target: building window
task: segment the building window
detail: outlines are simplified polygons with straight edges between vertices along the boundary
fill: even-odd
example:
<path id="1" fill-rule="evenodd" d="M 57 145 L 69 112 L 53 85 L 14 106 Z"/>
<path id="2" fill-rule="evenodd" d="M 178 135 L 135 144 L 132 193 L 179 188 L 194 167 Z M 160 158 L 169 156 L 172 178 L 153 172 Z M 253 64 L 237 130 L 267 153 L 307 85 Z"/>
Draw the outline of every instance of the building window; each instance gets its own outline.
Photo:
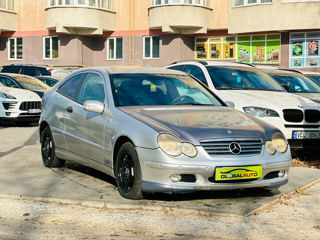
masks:
<path id="1" fill-rule="evenodd" d="M 0 9 L 13 10 L 14 10 L 14 0 L 0 0 Z"/>
<path id="2" fill-rule="evenodd" d="M 23 44 L 22 38 L 9 38 L 8 42 L 9 46 L 8 45 L 9 53 L 9 60 L 18 60 L 22 59 L 22 53 L 23 49 L 22 42 Z"/>
<path id="3" fill-rule="evenodd" d="M 49 7 L 62 6 L 68 6 L 87 7 L 101 8 L 103 9 L 112 10 L 113 8 L 113 0 L 48 0 L 48 5 Z"/>
<path id="4" fill-rule="evenodd" d="M 151 0 L 151 2 L 152 6 L 167 5 L 193 5 L 208 6 L 208 0 Z"/>
<path id="5" fill-rule="evenodd" d="M 254 5 L 259 4 L 272 3 L 272 0 L 234 0 L 234 6 L 239 6 Z"/>
<path id="6" fill-rule="evenodd" d="M 109 38 L 107 41 L 107 59 L 109 60 L 118 59 L 122 59 L 123 57 L 123 39 L 121 38 Z"/>
<path id="7" fill-rule="evenodd" d="M 158 58 L 159 58 L 159 36 L 145 36 L 143 39 L 144 50 L 144 54 L 143 55 L 145 59 Z"/>
<path id="8" fill-rule="evenodd" d="M 58 58 L 58 37 L 44 37 L 44 59 L 51 59 Z"/>
<path id="9" fill-rule="evenodd" d="M 320 45 L 320 32 L 309 32 L 305 33 L 301 32 L 299 33 L 291 33 L 290 36 L 290 67 L 320 67 L 320 53 L 319 49 Z"/>

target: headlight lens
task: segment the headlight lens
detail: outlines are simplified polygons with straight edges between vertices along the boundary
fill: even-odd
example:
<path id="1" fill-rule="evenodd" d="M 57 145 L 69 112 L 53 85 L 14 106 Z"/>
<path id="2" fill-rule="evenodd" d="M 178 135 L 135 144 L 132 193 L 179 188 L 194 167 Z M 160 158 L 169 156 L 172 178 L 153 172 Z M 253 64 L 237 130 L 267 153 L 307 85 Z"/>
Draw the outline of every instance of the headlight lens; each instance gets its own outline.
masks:
<path id="1" fill-rule="evenodd" d="M 195 146 L 193 144 L 189 143 L 181 143 L 181 141 L 177 138 L 169 134 L 160 134 L 158 137 L 158 143 L 161 149 L 168 154 L 172 156 L 178 156 L 182 154 L 182 153 L 190 157 L 195 157 L 197 154 L 197 150 Z"/>
<path id="2" fill-rule="evenodd" d="M 271 109 L 264 108 L 258 107 L 251 106 L 247 107 L 243 107 L 243 108 L 246 113 L 251 115 L 255 117 L 279 117 L 279 114 L 275 111 Z"/>
<path id="3" fill-rule="evenodd" d="M 275 132 L 272 136 L 272 143 L 276 150 L 282 153 L 286 152 L 288 146 L 287 141 L 283 134 L 279 132 Z"/>
<path id="4" fill-rule="evenodd" d="M 276 150 L 274 145 L 273 145 L 271 141 L 267 141 L 265 145 L 266 149 L 268 152 L 268 153 L 272 155 L 275 154 Z"/>
<path id="5" fill-rule="evenodd" d="M 0 97 L 7 99 L 17 99 L 15 97 L 5 93 L 1 92 L 0 93 Z"/>

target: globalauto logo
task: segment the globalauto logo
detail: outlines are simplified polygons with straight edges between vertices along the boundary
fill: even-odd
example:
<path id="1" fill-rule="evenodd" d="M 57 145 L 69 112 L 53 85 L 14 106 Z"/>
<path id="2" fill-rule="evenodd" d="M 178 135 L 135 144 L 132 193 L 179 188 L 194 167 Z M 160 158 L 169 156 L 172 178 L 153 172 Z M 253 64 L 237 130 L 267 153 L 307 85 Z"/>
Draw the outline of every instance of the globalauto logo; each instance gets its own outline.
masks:
<path id="1" fill-rule="evenodd" d="M 236 155 L 240 154 L 241 152 L 241 147 L 239 143 L 233 142 L 229 145 L 229 148 L 230 152 Z"/>
<path id="2" fill-rule="evenodd" d="M 221 178 L 223 179 L 227 179 L 227 178 L 231 179 L 238 178 L 251 178 L 258 177 L 258 173 L 257 171 L 240 168 L 236 168 L 238 169 L 233 169 L 229 171 L 225 172 L 221 172 Z M 233 173 L 236 171 L 245 171 L 242 173 Z"/>

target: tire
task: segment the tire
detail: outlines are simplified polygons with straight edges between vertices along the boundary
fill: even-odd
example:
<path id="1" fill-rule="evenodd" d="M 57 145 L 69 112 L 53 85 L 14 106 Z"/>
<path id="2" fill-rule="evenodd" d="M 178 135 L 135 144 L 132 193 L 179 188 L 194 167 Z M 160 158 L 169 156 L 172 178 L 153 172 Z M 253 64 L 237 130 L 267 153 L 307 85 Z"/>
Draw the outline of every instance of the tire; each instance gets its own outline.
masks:
<path id="1" fill-rule="evenodd" d="M 58 159 L 55 154 L 55 146 L 52 134 L 49 126 L 47 126 L 41 133 L 41 151 L 43 163 L 45 167 L 52 168 L 56 168 L 64 166 L 65 161 L 63 160 Z"/>
<path id="2" fill-rule="evenodd" d="M 134 147 L 131 143 L 128 142 L 123 144 L 120 148 L 116 158 L 115 169 L 116 180 L 118 188 L 119 194 L 125 198 L 137 200 L 138 199 L 142 199 L 143 197 L 141 186 L 141 171 L 138 157 L 136 151 Z"/>

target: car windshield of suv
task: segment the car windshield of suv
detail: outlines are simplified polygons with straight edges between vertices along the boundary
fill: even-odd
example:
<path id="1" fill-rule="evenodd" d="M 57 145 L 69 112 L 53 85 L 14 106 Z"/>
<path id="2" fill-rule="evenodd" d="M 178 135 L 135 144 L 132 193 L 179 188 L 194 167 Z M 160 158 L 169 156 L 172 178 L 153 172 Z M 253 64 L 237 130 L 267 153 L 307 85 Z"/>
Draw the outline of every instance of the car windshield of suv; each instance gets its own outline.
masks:
<path id="1" fill-rule="evenodd" d="M 31 77 L 25 76 L 15 76 L 14 79 L 20 83 L 23 87 L 24 88 L 33 91 L 45 91 L 50 88 L 49 86 L 37 79 Z"/>
<path id="2" fill-rule="evenodd" d="M 221 90 L 255 90 L 278 91 L 285 91 L 279 84 L 266 74 L 261 71 L 254 68 L 243 67 L 213 66 L 206 66 L 207 69 L 211 78 L 213 84 L 216 89 Z"/>
<path id="3" fill-rule="evenodd" d="M 320 74 L 319 76 L 317 75 L 309 75 L 308 77 L 314 81 L 319 85 L 320 85 Z"/>
<path id="4" fill-rule="evenodd" d="M 279 83 L 282 85 L 286 85 L 288 87 L 288 91 L 294 93 L 320 93 L 320 86 L 319 86 L 311 80 L 304 76 L 300 74 L 290 73 L 271 73 L 270 75 Z"/>
<path id="5" fill-rule="evenodd" d="M 133 73 L 129 74 L 112 74 L 111 79 L 113 87 L 114 98 L 117 106 L 141 106 L 146 105 L 150 106 L 157 105 L 212 105 L 219 106 L 223 105 L 212 93 L 191 77 L 183 75 L 157 74 L 142 74 Z"/>

